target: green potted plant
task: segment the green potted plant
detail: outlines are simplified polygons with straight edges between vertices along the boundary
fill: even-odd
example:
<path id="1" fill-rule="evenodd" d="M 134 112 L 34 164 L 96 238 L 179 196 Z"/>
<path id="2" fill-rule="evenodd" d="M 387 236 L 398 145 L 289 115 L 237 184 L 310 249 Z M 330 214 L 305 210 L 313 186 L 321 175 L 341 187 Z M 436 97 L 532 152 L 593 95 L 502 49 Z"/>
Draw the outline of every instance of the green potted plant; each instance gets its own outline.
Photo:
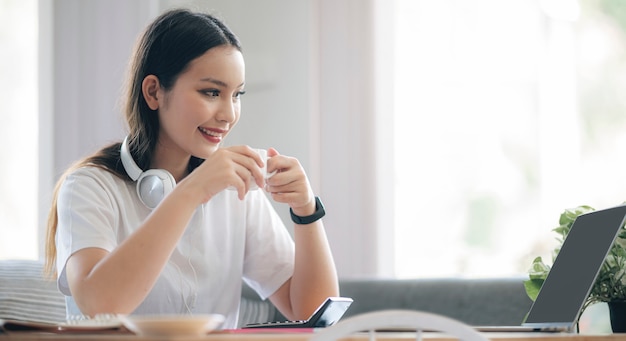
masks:
<path id="1" fill-rule="evenodd" d="M 626 229 L 622 228 L 603 264 L 595 283 L 588 297 L 583 306 L 583 311 L 592 304 L 606 302 L 609 308 L 612 328 L 614 332 L 626 332 Z M 574 221 L 579 215 L 594 211 L 592 207 L 584 205 L 565 210 L 561 215 L 559 221 L 559 226 L 552 230 L 558 234 L 557 239 L 560 243 L 553 252 L 552 257 L 553 262 Z M 526 293 L 534 301 L 550 269 L 549 265 L 545 264 L 541 257 L 536 257 L 529 270 L 529 279 L 524 282 Z"/>

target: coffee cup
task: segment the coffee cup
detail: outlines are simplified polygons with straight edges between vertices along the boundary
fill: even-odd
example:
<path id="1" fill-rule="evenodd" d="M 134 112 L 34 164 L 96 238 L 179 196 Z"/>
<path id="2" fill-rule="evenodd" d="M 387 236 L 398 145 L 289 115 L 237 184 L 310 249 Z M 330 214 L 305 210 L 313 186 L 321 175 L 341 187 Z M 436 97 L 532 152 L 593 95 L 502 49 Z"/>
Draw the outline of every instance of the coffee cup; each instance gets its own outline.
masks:
<path id="1" fill-rule="evenodd" d="M 264 164 L 264 165 L 261 169 L 262 175 L 263 173 L 263 178 L 266 180 L 272 177 L 276 172 L 276 169 L 272 172 L 268 173 L 267 170 L 267 166 L 269 158 L 267 155 L 267 150 L 263 149 L 254 149 L 254 150 L 261 158 Z M 249 189 L 251 190 L 258 189 L 258 186 L 253 176 L 250 180 L 249 183 L 250 187 Z"/>

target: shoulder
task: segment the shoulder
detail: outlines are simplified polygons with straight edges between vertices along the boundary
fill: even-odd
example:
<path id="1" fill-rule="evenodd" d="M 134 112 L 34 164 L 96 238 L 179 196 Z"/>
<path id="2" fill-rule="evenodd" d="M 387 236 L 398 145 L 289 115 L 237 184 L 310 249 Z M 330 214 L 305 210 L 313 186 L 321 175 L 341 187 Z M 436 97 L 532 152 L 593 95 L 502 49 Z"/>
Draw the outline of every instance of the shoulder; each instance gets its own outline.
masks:
<path id="1" fill-rule="evenodd" d="M 116 174 L 100 167 L 92 166 L 82 166 L 67 173 L 59 189 L 59 194 L 60 198 L 82 197 L 83 199 L 101 197 L 105 197 L 109 198 L 116 197 L 125 192 L 123 189 L 132 185 L 130 181 L 123 179 Z"/>
<path id="2" fill-rule="evenodd" d="M 126 180 L 121 178 L 116 174 L 101 167 L 93 166 L 82 166 L 71 171 L 65 176 L 65 181 L 72 180 L 88 181 L 90 179 L 94 181 L 105 182 L 113 182 L 117 183 L 121 182 L 125 182 Z"/>

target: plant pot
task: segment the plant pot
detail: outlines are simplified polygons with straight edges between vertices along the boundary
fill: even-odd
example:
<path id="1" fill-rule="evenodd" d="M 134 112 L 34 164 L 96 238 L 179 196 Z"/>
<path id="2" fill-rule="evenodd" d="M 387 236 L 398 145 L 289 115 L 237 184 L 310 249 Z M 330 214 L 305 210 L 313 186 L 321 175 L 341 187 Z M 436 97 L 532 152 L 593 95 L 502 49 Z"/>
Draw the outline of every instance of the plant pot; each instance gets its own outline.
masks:
<path id="1" fill-rule="evenodd" d="M 608 303 L 609 313 L 611 326 L 613 333 L 626 333 L 626 301 L 612 301 Z"/>

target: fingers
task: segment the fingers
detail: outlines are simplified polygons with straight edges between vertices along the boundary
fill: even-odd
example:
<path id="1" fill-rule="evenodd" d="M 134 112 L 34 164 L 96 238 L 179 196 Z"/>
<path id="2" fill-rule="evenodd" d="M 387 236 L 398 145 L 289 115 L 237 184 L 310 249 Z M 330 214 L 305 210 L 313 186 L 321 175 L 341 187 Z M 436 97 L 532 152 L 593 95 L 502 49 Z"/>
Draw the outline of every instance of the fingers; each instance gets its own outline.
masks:
<path id="1" fill-rule="evenodd" d="M 298 160 L 292 157 L 282 156 L 281 157 L 275 149 L 271 148 L 268 151 L 268 157 L 267 174 L 274 174 L 266 179 L 266 190 L 269 192 L 291 192 L 297 190 L 297 183 L 299 179 L 306 179 L 306 176 Z"/>
<path id="2" fill-rule="evenodd" d="M 216 194 L 226 189 L 230 189 L 238 192 L 238 197 L 242 200 L 253 185 L 258 182 L 256 178 L 261 179 L 263 176 L 259 165 L 263 165 L 261 158 L 255 151 L 246 146 L 220 148 L 216 151 L 205 160 L 200 167 L 196 168 L 185 180 L 195 192 L 201 192 L 198 196 L 199 201 L 206 202 Z M 260 186 L 264 186 L 263 181 Z"/>
<path id="3" fill-rule="evenodd" d="M 236 160 L 241 164 L 247 166 L 246 168 L 251 169 L 255 163 L 257 167 L 263 167 L 265 160 L 262 160 L 261 156 L 253 149 L 248 146 L 239 146 L 224 148 L 236 154 Z M 255 161 L 252 163 L 249 161 Z M 240 157 L 244 156 L 245 158 Z"/>
<path id="4" fill-rule="evenodd" d="M 310 191 L 296 191 L 274 192 L 270 192 L 271 196 L 274 201 L 284 203 L 288 205 L 294 209 L 306 206 L 308 204 L 314 200 L 314 194 Z"/>
<path id="5" fill-rule="evenodd" d="M 267 179 L 265 189 L 272 197 L 275 201 L 289 204 L 292 207 L 299 207 L 305 205 L 310 202 L 313 195 L 306 175 L 298 160 L 292 157 L 280 156 L 276 150 L 270 149 L 267 154 L 270 155 L 275 152 L 276 154 L 268 160 L 268 173 L 274 171 L 278 171 L 275 175 Z"/>
<path id="6" fill-rule="evenodd" d="M 243 171 L 239 173 L 243 181 L 247 184 L 246 192 L 250 189 L 249 182 L 252 178 L 258 187 L 263 188 L 265 184 L 265 175 L 262 170 L 265 165 L 266 160 L 262 159 L 260 155 L 254 150 L 247 146 L 243 146 L 241 153 L 236 156 L 236 162 L 245 168 L 248 172 L 243 172 Z"/>
<path id="7" fill-rule="evenodd" d="M 238 191 L 238 198 L 243 199 L 248 191 L 257 187 L 264 188 L 269 192 L 277 194 L 278 201 L 282 202 L 289 201 L 299 201 L 289 197 L 301 195 L 310 191 L 307 177 L 297 159 L 280 155 L 277 150 L 273 148 L 260 152 L 247 146 L 240 146 L 224 147 L 216 151 L 204 165 L 205 182 L 215 189 L 211 193 L 228 188 Z"/>
<path id="8" fill-rule="evenodd" d="M 242 200 L 250 189 L 251 185 L 249 182 L 252 177 L 251 171 L 245 166 L 239 163 L 235 163 L 234 169 L 235 173 L 234 180 L 236 183 L 231 186 L 237 190 L 239 199 Z"/>
<path id="9" fill-rule="evenodd" d="M 305 184 L 302 180 L 302 176 L 300 176 L 294 172 L 291 172 L 281 168 L 281 171 L 276 173 L 275 175 L 267 179 L 265 187 L 268 192 L 272 193 L 276 193 L 297 192 L 300 187 Z"/>
<path id="10" fill-rule="evenodd" d="M 267 151 L 268 153 L 268 157 L 272 157 L 275 156 L 280 155 L 278 151 L 277 150 L 273 148 L 269 148 Z"/>

